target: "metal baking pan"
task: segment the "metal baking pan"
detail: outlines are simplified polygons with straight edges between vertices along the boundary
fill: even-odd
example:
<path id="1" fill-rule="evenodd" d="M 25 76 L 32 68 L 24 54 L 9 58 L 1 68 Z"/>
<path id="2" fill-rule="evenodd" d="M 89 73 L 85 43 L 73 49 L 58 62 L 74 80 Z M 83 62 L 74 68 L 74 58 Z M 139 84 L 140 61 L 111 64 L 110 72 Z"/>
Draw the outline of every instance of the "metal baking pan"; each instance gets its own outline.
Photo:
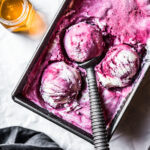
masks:
<path id="1" fill-rule="evenodd" d="M 12 94 L 12 97 L 14 101 L 25 107 L 38 114 L 47 119 L 64 128 L 82 138 L 86 140 L 91 143 L 93 143 L 93 139 L 92 135 L 91 135 L 77 127 L 67 122 L 44 109 L 38 106 L 22 95 L 22 91 L 25 84 L 27 80 L 29 74 L 35 64 L 46 46 L 48 43 L 48 41 L 52 35 L 53 32 L 55 28 L 55 26 L 64 11 L 69 4 L 71 2 L 68 0 L 64 0 L 62 3 L 58 12 L 56 15 L 43 39 L 39 45 L 37 49 L 37 50 L 29 63 L 29 64 L 23 75 L 20 80 Z M 111 124 L 110 128 L 108 129 L 109 137 L 109 141 L 112 136 L 118 125 L 122 117 L 131 101 L 137 90 L 140 86 L 145 77 L 148 72 L 150 72 L 150 65 L 148 62 L 144 64 L 142 68 L 142 74 L 138 75 L 140 76 L 139 78 L 141 78 L 136 83 L 133 89 L 133 90 L 127 98 L 126 102 L 124 103 Z M 145 76 L 143 79 L 141 76 Z"/>

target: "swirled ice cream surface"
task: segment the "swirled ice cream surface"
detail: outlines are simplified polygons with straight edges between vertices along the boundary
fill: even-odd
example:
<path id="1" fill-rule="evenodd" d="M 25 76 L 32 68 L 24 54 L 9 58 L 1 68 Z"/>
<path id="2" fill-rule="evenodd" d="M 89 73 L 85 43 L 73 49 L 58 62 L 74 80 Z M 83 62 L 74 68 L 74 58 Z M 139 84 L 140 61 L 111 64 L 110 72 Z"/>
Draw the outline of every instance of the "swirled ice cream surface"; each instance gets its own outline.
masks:
<path id="1" fill-rule="evenodd" d="M 145 47 L 150 34 L 150 1 L 146 0 L 76 0 L 70 2 L 70 3 L 59 20 L 52 35 L 49 40 L 48 44 L 37 61 L 37 62 L 30 73 L 26 84 L 23 90 L 23 95 L 31 101 L 59 117 L 91 134 L 91 124 L 90 113 L 89 98 L 86 77 L 86 72 L 70 59 L 65 51 L 64 40 L 65 33 L 70 31 L 69 30 L 72 26 L 81 22 L 84 24 L 86 23 L 101 31 L 104 43 L 103 58 L 97 66 L 95 67 L 99 91 L 103 104 L 105 119 L 107 124 L 107 128 L 109 128 L 118 111 L 125 101 L 127 97 L 131 92 L 136 82 L 138 82 L 144 62 L 146 51 Z M 52 79 L 44 73 L 49 71 L 48 66 L 59 62 L 63 62 L 72 68 L 70 68 L 71 71 L 65 70 L 70 74 L 70 80 L 73 75 L 75 76 L 74 81 L 66 82 L 61 82 L 59 86 L 64 85 L 71 86 L 73 82 L 80 79 L 77 73 L 73 73 L 72 70 L 76 69 L 81 74 L 82 85 L 75 85 L 78 96 L 74 95 L 75 100 L 69 100 L 73 98 L 68 95 L 68 88 L 64 87 L 62 90 L 63 94 L 68 96 L 63 102 L 64 105 L 57 108 L 49 103 L 50 98 L 49 97 L 55 89 L 49 88 L 53 91 L 47 91 L 50 85 L 51 87 L 55 84 L 48 84 L 48 79 Z M 59 101 L 58 97 L 53 97 L 53 101 Z M 43 97 L 41 91 L 45 92 Z M 58 73 L 58 81 L 60 80 Z M 74 93 L 73 89 L 70 90 Z M 42 80 L 43 75 L 44 79 Z M 46 90 L 43 88 L 46 87 Z"/>

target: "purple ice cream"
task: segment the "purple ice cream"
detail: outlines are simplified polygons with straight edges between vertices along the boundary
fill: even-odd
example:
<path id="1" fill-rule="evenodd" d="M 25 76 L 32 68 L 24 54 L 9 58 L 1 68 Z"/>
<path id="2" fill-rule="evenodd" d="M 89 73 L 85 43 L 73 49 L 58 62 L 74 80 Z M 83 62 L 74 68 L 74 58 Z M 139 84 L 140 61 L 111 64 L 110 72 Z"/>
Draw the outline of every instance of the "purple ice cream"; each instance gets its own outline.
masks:
<path id="1" fill-rule="evenodd" d="M 64 41 L 65 50 L 66 50 L 68 57 L 74 61 L 79 62 L 83 62 L 95 57 L 101 55 L 103 51 L 103 42 L 102 35 L 99 28 L 94 25 L 89 24 L 84 22 L 81 22 L 72 26 L 68 29 L 67 30 L 65 34 Z"/>
<path id="2" fill-rule="evenodd" d="M 63 13 L 56 25 L 52 35 L 48 41 L 48 43 L 43 50 L 40 56 L 28 77 L 27 82 L 23 90 L 23 94 L 25 97 L 39 106 L 46 109 L 51 113 L 77 127 L 91 134 L 91 126 L 90 111 L 89 98 L 87 86 L 85 70 L 79 68 L 75 62 L 80 62 L 88 60 L 99 55 L 103 52 L 105 56 L 98 66 L 96 66 L 98 88 L 102 101 L 107 128 L 109 128 L 117 113 L 126 101 L 127 98 L 133 89 L 135 84 L 139 79 L 144 61 L 145 46 L 150 36 L 150 13 L 149 9 L 150 3 L 148 0 L 81 0 L 73 0 Z M 51 106 L 50 95 L 45 99 L 43 95 L 42 90 L 46 93 L 44 86 L 40 84 L 43 83 L 49 88 L 49 85 L 45 73 L 52 64 L 60 61 L 65 63 L 74 68 L 79 69 L 82 79 L 82 84 L 79 94 L 78 99 L 75 94 L 75 100 L 71 99 L 72 103 L 68 104 L 64 107 L 59 108 L 55 108 Z M 62 92 L 65 96 L 65 100 L 58 98 L 52 100 L 52 101 L 61 102 L 63 107 L 65 102 L 68 102 L 68 90 Z M 80 46 L 79 41 L 81 42 L 84 37 L 82 33 L 85 35 L 85 41 Z M 69 84 L 65 82 L 64 90 Z M 74 80 L 80 78 L 77 74 Z M 77 39 L 73 39 L 72 36 L 77 36 Z M 88 47 L 90 49 L 89 53 L 86 52 Z M 109 87 L 120 87 L 112 89 Z M 70 49 L 70 45 L 75 48 Z M 101 49 L 101 45 L 103 45 L 103 49 Z M 120 57 L 124 57 L 120 61 Z M 49 89 L 48 93 L 51 94 Z M 76 30 L 77 27 L 80 30 Z M 81 51 L 82 48 L 85 51 Z M 104 72 L 102 69 L 103 66 Z M 70 69 L 71 73 L 72 69 Z M 64 84 L 60 84 L 59 86 Z"/>
<path id="3" fill-rule="evenodd" d="M 51 106 L 55 108 L 63 106 L 65 104 L 70 103 L 75 100 L 77 100 L 78 95 L 80 90 L 81 90 L 81 77 L 79 71 L 63 62 L 57 62 L 49 65 L 44 71 L 43 75 L 42 75 L 40 91 L 42 97 L 45 102 Z"/>
<path id="4" fill-rule="evenodd" d="M 123 87 L 127 86 L 132 82 L 133 78 L 137 73 L 140 65 L 140 60 L 139 56 L 135 50 L 135 49 L 127 45 L 120 44 L 122 45 L 118 45 L 111 48 L 110 49 L 103 60 L 102 61 L 97 67 L 98 68 L 97 71 L 98 79 L 104 87 L 109 88 L 119 87 Z"/>

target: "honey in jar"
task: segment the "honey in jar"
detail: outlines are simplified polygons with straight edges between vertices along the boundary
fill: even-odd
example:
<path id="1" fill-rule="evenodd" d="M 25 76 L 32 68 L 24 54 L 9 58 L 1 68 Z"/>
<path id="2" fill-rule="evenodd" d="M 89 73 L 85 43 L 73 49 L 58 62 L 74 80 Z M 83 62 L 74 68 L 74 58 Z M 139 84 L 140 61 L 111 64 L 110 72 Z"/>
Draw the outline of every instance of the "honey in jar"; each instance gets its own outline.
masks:
<path id="1" fill-rule="evenodd" d="M 43 24 L 44 26 L 43 21 L 40 17 L 39 15 L 34 9 L 32 5 L 29 1 L 30 0 L 0 0 L 0 21 L 3 26 L 10 30 L 14 32 L 25 32 L 32 33 L 36 32 L 36 29 L 38 26 L 39 23 L 40 28 Z M 39 30 L 38 28 L 37 30 Z"/>

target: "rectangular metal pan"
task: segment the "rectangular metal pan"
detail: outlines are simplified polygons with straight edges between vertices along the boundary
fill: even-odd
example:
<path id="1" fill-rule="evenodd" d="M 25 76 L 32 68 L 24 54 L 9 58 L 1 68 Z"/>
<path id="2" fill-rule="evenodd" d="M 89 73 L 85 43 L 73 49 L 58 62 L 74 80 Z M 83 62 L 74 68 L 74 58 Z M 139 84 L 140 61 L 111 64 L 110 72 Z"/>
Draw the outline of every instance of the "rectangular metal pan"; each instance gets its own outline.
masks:
<path id="1" fill-rule="evenodd" d="M 91 135 L 75 126 L 63 120 L 44 109 L 38 106 L 23 96 L 22 93 L 23 88 L 27 80 L 28 76 L 34 65 L 37 61 L 44 48 L 45 48 L 55 28 L 55 26 L 62 14 L 68 5 L 70 1 L 68 0 L 64 0 L 62 3 L 60 8 L 57 13 L 48 30 L 43 39 L 39 45 L 27 68 L 24 73 L 15 89 L 12 94 L 12 97 L 14 101 L 25 107 L 38 114 L 47 119 L 64 128 L 82 138 L 86 140 L 91 143 L 93 143 L 93 140 L 92 135 Z M 109 129 L 109 139 L 111 138 L 119 123 L 122 117 L 131 101 L 133 97 L 140 85 L 142 81 L 141 79 L 140 81 L 136 83 L 133 90 L 129 96 L 128 97 L 124 105 L 122 105 L 121 109 L 120 109 L 112 123 L 110 128 Z M 142 70 L 144 70 L 142 72 L 144 75 L 148 73 L 148 71 L 150 71 L 149 63 L 147 63 L 143 66 Z"/>

